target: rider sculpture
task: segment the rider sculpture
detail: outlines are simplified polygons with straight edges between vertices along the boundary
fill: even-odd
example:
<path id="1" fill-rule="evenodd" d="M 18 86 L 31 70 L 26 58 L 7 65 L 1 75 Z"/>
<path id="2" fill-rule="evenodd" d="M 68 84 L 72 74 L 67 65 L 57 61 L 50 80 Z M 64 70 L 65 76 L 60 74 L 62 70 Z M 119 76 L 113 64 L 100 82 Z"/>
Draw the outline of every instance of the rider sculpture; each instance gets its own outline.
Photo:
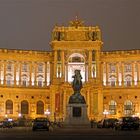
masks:
<path id="1" fill-rule="evenodd" d="M 74 92 L 74 94 L 70 97 L 69 102 L 70 103 L 85 103 L 85 99 L 84 98 L 80 93 L 80 91 L 82 87 L 82 79 L 81 81 L 82 77 L 80 73 L 80 70 L 75 70 L 75 75 L 71 77 L 74 78 L 73 83 L 72 81 L 72 85 Z"/>

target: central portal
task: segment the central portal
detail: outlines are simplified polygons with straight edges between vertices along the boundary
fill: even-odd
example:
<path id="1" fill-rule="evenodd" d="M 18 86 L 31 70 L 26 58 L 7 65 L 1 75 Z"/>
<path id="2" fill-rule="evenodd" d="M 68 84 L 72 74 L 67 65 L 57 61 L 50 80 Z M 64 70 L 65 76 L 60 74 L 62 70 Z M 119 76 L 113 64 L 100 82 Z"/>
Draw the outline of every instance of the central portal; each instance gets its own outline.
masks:
<path id="1" fill-rule="evenodd" d="M 82 55 L 78 53 L 76 53 L 72 54 L 69 58 L 68 63 L 68 74 L 67 72 L 68 76 L 68 82 L 72 82 L 73 80 L 72 76 L 74 75 L 75 70 L 80 70 L 80 71 L 82 78 L 82 82 L 85 82 L 86 80 L 86 73 L 85 64 L 85 60 L 83 56 L 84 55 Z"/>

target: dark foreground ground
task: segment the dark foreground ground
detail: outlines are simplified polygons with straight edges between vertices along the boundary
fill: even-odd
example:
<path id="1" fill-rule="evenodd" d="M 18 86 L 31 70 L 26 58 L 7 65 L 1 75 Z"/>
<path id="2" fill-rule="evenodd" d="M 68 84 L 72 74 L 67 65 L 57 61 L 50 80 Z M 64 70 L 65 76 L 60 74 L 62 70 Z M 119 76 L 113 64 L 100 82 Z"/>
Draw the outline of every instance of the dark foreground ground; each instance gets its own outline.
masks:
<path id="1" fill-rule="evenodd" d="M 140 130 L 129 130 L 117 131 L 110 129 L 101 129 L 85 127 L 71 128 L 73 127 L 65 128 L 55 128 L 52 132 L 44 131 L 46 130 L 41 131 L 37 131 L 33 132 L 30 127 L 18 127 L 14 128 L 5 129 L 0 128 L 0 140 L 140 140 Z"/>

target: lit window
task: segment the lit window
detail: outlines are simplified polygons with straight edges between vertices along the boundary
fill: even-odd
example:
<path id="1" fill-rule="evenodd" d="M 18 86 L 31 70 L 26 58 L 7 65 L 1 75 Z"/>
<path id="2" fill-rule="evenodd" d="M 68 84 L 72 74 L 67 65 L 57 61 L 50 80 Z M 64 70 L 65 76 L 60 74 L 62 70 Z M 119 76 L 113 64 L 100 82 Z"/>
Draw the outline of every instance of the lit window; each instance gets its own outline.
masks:
<path id="1" fill-rule="evenodd" d="M 43 76 L 41 75 L 39 75 L 37 79 L 37 81 L 38 87 L 42 87 L 43 85 Z"/>
<path id="2" fill-rule="evenodd" d="M 133 111 L 132 113 L 133 106 L 132 102 L 128 100 L 124 103 L 124 114 L 128 116 L 128 115 L 132 115 Z"/>
<path id="3" fill-rule="evenodd" d="M 128 75 L 126 76 L 124 82 L 125 80 L 125 86 L 131 86 L 132 84 L 132 76 L 130 75 Z"/>
<path id="4" fill-rule="evenodd" d="M 116 67 L 113 63 L 113 66 L 111 63 L 110 67 L 110 71 L 111 73 L 115 73 L 116 71 Z"/>
<path id="5" fill-rule="evenodd" d="M 124 69 L 125 72 L 131 72 L 132 70 L 131 64 L 125 64 Z"/>
<path id="6" fill-rule="evenodd" d="M 10 74 L 6 76 L 6 84 L 7 86 L 11 86 L 13 84 L 12 75 L 11 76 Z"/>
<path id="7" fill-rule="evenodd" d="M 114 76 L 110 76 L 109 80 L 110 84 L 110 86 L 114 87 L 115 85 L 116 87 L 116 77 Z"/>
<path id="8" fill-rule="evenodd" d="M 38 72 L 41 73 L 43 72 L 43 65 L 41 64 L 39 65 L 38 66 Z"/>
<path id="9" fill-rule="evenodd" d="M 23 75 L 22 78 L 22 86 L 26 86 L 24 87 L 28 86 L 28 80 L 27 75 Z"/>
<path id="10" fill-rule="evenodd" d="M 27 72 L 28 70 L 28 65 L 27 64 L 23 64 L 22 66 L 22 70 L 23 72 Z"/>
<path id="11" fill-rule="evenodd" d="M 42 81 L 38 81 L 38 86 L 41 87 L 43 86 Z"/>
<path id="12" fill-rule="evenodd" d="M 109 110 L 110 114 L 115 115 L 116 113 L 116 107 L 117 105 L 115 101 L 113 100 L 112 99 L 109 103 Z"/>
<path id="13" fill-rule="evenodd" d="M 10 63 L 8 64 L 7 65 L 7 71 L 10 72 L 12 71 L 12 64 Z"/>

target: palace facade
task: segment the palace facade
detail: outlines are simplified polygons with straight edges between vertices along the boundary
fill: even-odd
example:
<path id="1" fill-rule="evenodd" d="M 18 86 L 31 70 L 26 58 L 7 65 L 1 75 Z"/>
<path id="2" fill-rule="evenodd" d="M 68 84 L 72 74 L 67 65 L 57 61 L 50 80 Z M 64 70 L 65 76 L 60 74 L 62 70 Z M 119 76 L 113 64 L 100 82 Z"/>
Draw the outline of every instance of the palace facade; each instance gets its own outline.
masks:
<path id="1" fill-rule="evenodd" d="M 94 118 L 98 120 L 104 117 L 115 117 L 117 118 L 121 116 L 135 115 L 140 116 L 140 50 L 113 51 L 107 52 L 102 51 L 103 43 L 101 37 L 101 32 L 99 27 L 85 26 L 82 21 L 76 19 L 70 22 L 68 27 L 60 26 L 55 26 L 52 32 L 52 39 L 50 43 L 52 50 L 51 52 L 26 50 L 16 50 L 0 49 L 0 119 L 9 118 L 16 119 L 23 116 L 28 119 L 48 115 L 52 120 L 61 118 L 65 119 L 66 115 L 66 107 L 68 103 L 69 97 L 74 93 L 71 84 L 72 80 L 72 75 L 74 75 L 74 71 L 77 69 L 81 71 L 83 86 L 81 93 L 85 98 L 88 106 L 87 111 L 89 119 Z"/>

